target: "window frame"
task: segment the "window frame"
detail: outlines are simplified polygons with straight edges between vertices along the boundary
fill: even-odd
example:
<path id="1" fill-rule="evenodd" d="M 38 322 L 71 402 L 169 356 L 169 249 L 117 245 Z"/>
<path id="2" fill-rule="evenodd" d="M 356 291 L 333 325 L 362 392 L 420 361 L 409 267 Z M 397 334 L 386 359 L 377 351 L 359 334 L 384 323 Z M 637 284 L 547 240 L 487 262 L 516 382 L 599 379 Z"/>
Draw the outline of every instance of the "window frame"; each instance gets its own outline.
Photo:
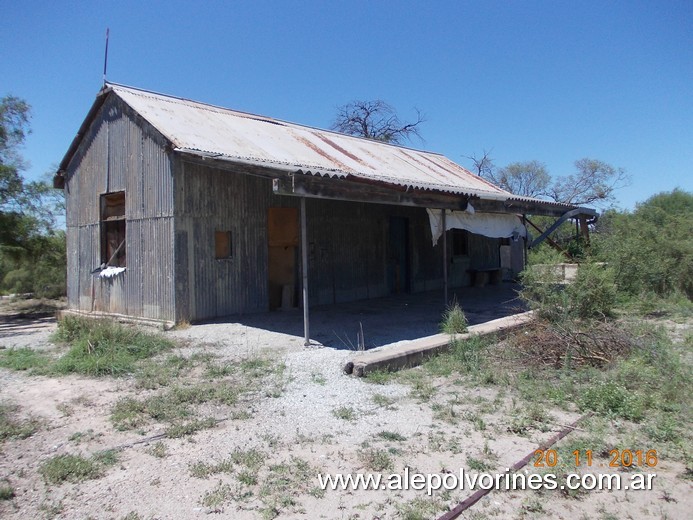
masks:
<path id="1" fill-rule="evenodd" d="M 127 233 L 127 223 L 125 214 L 126 194 L 124 190 L 102 193 L 99 198 L 100 208 L 100 256 L 102 265 L 114 267 L 127 267 L 127 245 L 126 241 Z"/>
<path id="2" fill-rule="evenodd" d="M 215 260 L 230 260 L 234 258 L 234 251 L 233 234 L 232 230 L 223 230 L 215 229 L 214 234 L 214 250 Z M 225 249 L 220 255 L 220 249 Z M 221 237 L 225 237 L 225 247 L 224 245 L 224 239 Z"/>

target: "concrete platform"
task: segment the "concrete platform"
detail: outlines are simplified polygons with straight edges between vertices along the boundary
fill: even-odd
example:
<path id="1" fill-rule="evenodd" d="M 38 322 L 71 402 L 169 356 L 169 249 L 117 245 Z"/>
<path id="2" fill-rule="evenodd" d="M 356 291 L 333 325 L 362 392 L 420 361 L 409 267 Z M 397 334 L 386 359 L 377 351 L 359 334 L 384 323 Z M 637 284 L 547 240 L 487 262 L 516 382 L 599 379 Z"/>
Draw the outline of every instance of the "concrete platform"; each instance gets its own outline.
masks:
<path id="1" fill-rule="evenodd" d="M 331 305 L 310 307 L 310 328 L 311 344 L 313 348 L 321 346 L 341 350 L 358 351 L 360 336 L 367 351 L 398 342 L 414 340 L 436 334 L 440 329 L 440 324 L 445 307 L 441 289 L 422 293 L 393 295 L 388 297 Z M 450 291 L 450 300 L 456 300 L 463 310 L 470 326 L 528 310 L 517 294 L 518 286 L 512 283 L 502 283 L 481 288 L 465 287 Z M 283 342 L 287 338 L 296 339 L 303 347 L 303 310 L 289 310 L 227 317 L 203 322 L 210 324 L 233 323 L 252 329 L 278 333 L 277 340 Z"/>
<path id="2" fill-rule="evenodd" d="M 502 335 L 523 326 L 531 321 L 533 312 L 529 311 L 523 313 L 504 317 L 468 327 L 468 332 L 454 335 L 442 334 L 437 334 L 417 339 L 384 346 L 372 351 L 355 354 L 352 359 L 348 361 L 344 368 L 345 373 L 360 377 L 377 370 L 393 370 L 415 366 L 421 364 L 425 359 L 448 349 L 451 341 L 455 339 L 464 339 L 476 335 L 482 336 L 492 334 Z"/>

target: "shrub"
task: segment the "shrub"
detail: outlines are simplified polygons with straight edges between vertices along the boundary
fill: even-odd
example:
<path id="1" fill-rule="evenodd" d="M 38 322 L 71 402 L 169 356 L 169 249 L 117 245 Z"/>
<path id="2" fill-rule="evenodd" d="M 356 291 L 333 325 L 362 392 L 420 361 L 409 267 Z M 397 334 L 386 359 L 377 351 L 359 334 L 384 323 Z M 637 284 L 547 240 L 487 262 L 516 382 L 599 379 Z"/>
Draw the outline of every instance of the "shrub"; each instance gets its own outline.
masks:
<path id="1" fill-rule="evenodd" d="M 21 247 L 5 245 L 0 253 L 0 290 L 6 293 L 31 293 L 40 298 L 56 298 L 66 294 L 66 248 L 64 231 L 52 231 L 46 234 L 38 234 L 28 237 Z"/>
<path id="2" fill-rule="evenodd" d="M 520 296 L 539 317 L 552 321 L 556 321 L 567 315 L 568 305 L 568 299 L 562 280 L 562 275 L 555 262 L 530 265 L 520 275 L 522 286 Z"/>
<path id="3" fill-rule="evenodd" d="M 648 292 L 664 296 L 678 293 L 685 294 L 688 299 L 693 299 L 693 235 L 690 231 L 690 224 L 693 219 L 693 194 L 676 188 L 673 192 L 657 194 L 638 206 L 633 213 L 610 211 L 601 216 L 593 237 L 594 250 L 598 257 L 612 265 L 618 290 L 632 297 Z"/>
<path id="4" fill-rule="evenodd" d="M 583 318 L 603 317 L 611 315 L 613 307 L 616 302 L 616 289 L 613 272 L 609 267 L 588 262 L 580 265 L 575 280 L 566 290 L 569 301 L 570 314 Z"/>
<path id="5" fill-rule="evenodd" d="M 440 325 L 441 331 L 450 335 L 467 332 L 468 323 L 465 314 L 457 302 L 455 302 L 447 307 L 443 315 L 443 319 Z"/>
<path id="6" fill-rule="evenodd" d="M 585 390 L 581 396 L 580 405 L 583 409 L 588 409 L 599 413 L 606 414 L 610 413 L 634 421 L 640 421 L 644 415 L 644 409 L 643 404 L 637 395 L 627 389 L 624 386 L 612 381 L 602 382 Z"/>
<path id="7" fill-rule="evenodd" d="M 617 294 L 612 270 L 606 266 L 589 262 L 580 263 L 574 282 L 566 284 L 563 280 L 562 271 L 556 264 L 540 264 L 531 266 L 522 273 L 522 289 L 519 294 L 539 316 L 550 321 L 555 322 L 570 318 L 600 318 L 611 315 Z"/>
<path id="8" fill-rule="evenodd" d="M 528 251 L 528 265 L 556 264 L 566 261 L 566 257 L 561 253 L 547 244 L 543 242 L 541 245 Z"/>

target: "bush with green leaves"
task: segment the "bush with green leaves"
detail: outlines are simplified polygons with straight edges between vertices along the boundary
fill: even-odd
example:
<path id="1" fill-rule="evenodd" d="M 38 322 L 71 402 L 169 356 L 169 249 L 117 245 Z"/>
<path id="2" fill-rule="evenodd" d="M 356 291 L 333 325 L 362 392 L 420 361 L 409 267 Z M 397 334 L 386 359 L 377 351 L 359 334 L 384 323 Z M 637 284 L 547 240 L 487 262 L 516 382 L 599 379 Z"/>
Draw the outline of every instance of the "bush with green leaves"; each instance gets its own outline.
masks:
<path id="1" fill-rule="evenodd" d="M 567 259 L 565 255 L 553 248 L 545 242 L 544 242 L 537 247 L 533 248 L 528 251 L 527 261 L 528 265 L 533 265 L 556 264 L 567 261 Z"/>
<path id="2" fill-rule="evenodd" d="M 575 280 L 566 290 L 569 301 L 569 313 L 577 317 L 584 318 L 605 317 L 611 315 L 616 299 L 617 294 L 613 271 L 609 266 L 587 262 L 579 265 Z"/>
<path id="3" fill-rule="evenodd" d="M 593 235 L 593 249 L 597 258 L 606 262 L 612 267 L 618 290 L 629 297 L 656 293 L 660 298 L 683 293 L 689 300 L 693 299 L 693 234 L 690 229 L 693 218 L 693 194 L 676 188 L 673 192 L 657 194 L 637 206 L 634 212 L 610 211 L 601 216 Z"/>
<path id="4" fill-rule="evenodd" d="M 628 390 L 625 386 L 613 381 L 603 381 L 586 389 L 582 395 L 579 403 L 581 408 L 591 410 L 601 414 L 611 414 L 635 421 L 639 421 L 644 417 L 645 407 L 638 395 Z"/>
<path id="5" fill-rule="evenodd" d="M 611 315 L 617 296 L 613 272 L 609 266 L 587 262 L 579 265 L 575 279 L 570 284 L 563 281 L 562 266 L 550 263 L 530 265 L 521 276 L 523 286 L 520 295 L 539 316 L 550 321 L 559 321 L 570 318 L 601 318 Z"/>

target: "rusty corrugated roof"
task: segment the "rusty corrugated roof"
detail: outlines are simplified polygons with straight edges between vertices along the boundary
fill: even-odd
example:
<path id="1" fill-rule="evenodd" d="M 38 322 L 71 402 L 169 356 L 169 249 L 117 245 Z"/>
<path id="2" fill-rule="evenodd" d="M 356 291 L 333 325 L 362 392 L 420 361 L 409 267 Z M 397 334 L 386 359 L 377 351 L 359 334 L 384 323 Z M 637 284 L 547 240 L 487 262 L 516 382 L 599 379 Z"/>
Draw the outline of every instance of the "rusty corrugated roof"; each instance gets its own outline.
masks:
<path id="1" fill-rule="evenodd" d="M 171 142 L 176 150 L 208 157 L 212 156 L 228 160 L 269 166 L 276 165 L 283 169 L 310 175 L 344 178 L 358 178 L 392 186 L 465 195 L 498 201 L 523 201 L 546 207 L 571 208 L 575 206 L 515 195 L 503 190 L 452 161 L 443 155 L 315 128 L 126 86 L 108 83 L 101 92 L 61 164 L 61 170 L 65 168 L 76 148 L 87 124 L 107 95 L 112 92 L 130 106 Z"/>
<path id="2" fill-rule="evenodd" d="M 422 151 L 305 126 L 142 90 L 111 84 L 109 88 L 135 110 L 174 144 L 180 150 L 210 154 L 256 162 L 289 166 L 306 174 L 341 177 L 354 176 L 406 187 L 458 193 L 476 192 L 505 197 L 512 196 L 440 154 Z"/>

